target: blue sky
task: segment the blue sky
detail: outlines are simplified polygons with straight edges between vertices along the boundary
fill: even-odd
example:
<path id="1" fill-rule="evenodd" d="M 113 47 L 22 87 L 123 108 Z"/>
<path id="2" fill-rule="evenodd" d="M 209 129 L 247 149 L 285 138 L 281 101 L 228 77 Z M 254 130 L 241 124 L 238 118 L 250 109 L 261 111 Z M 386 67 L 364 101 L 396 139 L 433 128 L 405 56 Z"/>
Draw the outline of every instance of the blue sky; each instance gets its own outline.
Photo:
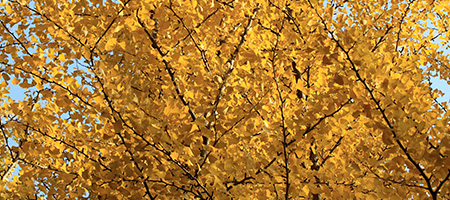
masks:
<path id="1" fill-rule="evenodd" d="M 441 97 L 438 98 L 438 101 L 441 102 L 448 102 L 450 98 L 450 87 L 445 80 L 441 80 L 438 78 L 433 78 L 432 81 L 432 86 L 433 88 L 441 90 L 445 95 Z"/>

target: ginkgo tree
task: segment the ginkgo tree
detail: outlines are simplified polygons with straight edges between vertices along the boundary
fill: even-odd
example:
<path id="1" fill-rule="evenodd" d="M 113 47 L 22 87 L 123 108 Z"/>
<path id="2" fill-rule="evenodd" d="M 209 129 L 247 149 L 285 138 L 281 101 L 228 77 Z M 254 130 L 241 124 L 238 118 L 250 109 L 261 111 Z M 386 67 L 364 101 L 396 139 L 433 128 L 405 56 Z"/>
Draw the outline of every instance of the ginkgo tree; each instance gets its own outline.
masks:
<path id="1" fill-rule="evenodd" d="M 450 81 L 449 57 L 443 52 L 449 40 L 449 0 L 372 0 L 358 1 L 336 0 L 145 0 L 5 0 L 0 5 L 0 51 L 1 90 L 0 197 L 4 199 L 450 199 L 450 138 L 448 104 L 435 100 L 443 93 L 431 87 L 431 77 Z M 22 100 L 13 100 L 9 94 L 11 85 L 19 85 L 27 96 Z"/>

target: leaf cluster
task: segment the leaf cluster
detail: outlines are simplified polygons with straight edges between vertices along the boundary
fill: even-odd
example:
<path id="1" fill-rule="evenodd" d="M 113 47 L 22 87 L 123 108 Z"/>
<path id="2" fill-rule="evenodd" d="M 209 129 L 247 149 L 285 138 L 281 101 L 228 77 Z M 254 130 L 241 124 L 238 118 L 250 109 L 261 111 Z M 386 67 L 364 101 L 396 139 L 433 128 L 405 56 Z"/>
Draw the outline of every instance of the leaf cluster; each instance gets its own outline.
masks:
<path id="1" fill-rule="evenodd" d="M 2 74 L 0 86 L 0 161 L 0 197 L 7 199 L 175 199 L 450 199 L 450 145 L 448 104 L 436 100 L 443 93 L 431 87 L 430 79 L 435 76 L 450 82 L 449 58 L 442 50 L 448 43 L 449 2 L 417 0 L 368 1 L 268 0 L 214 0 L 210 1 L 146 0 L 98 1 L 92 0 L 30 1 L 17 0 L 0 3 L 0 70 Z M 15 100 L 9 94 L 11 85 L 19 85 L 27 96 L 22 100 Z"/>

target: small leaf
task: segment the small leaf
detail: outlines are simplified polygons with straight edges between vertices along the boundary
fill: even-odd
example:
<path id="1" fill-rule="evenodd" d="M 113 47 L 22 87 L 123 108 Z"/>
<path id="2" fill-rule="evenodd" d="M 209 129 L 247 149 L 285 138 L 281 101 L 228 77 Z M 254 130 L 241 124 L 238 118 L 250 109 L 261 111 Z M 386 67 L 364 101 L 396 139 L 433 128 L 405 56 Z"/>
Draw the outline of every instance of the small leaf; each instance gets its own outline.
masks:
<path id="1" fill-rule="evenodd" d="M 122 122 L 120 121 L 116 121 L 114 124 L 114 128 L 115 132 L 120 132 L 123 128 Z"/>
<path id="2" fill-rule="evenodd" d="M 15 85 L 16 85 L 20 83 L 20 80 L 16 78 L 15 78 L 10 82 Z"/>
<path id="3" fill-rule="evenodd" d="M 4 80 L 9 81 L 10 79 L 11 78 L 7 75 L 9 74 L 3 73 L 2 72 L 2 76 Z"/>

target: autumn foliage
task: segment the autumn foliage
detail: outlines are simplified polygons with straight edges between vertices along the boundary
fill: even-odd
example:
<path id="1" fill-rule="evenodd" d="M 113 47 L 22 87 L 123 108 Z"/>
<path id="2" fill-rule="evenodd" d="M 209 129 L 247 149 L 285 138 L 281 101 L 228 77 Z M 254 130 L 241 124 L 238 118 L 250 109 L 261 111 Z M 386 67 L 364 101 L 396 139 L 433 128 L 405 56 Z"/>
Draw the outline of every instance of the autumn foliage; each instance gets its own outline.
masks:
<path id="1" fill-rule="evenodd" d="M 450 136 L 448 104 L 435 100 L 443 93 L 431 87 L 430 78 L 435 77 L 450 82 L 449 58 L 443 51 L 449 40 L 449 2 L 428 0 L 362 0 L 358 1 L 336 0 L 189 0 L 103 0 L 5 0 L 0 5 L 0 96 L 0 139 L 0 199 L 275 199 L 450 199 Z M 23 100 L 11 99 L 10 85 L 19 85 L 27 95 Z"/>

